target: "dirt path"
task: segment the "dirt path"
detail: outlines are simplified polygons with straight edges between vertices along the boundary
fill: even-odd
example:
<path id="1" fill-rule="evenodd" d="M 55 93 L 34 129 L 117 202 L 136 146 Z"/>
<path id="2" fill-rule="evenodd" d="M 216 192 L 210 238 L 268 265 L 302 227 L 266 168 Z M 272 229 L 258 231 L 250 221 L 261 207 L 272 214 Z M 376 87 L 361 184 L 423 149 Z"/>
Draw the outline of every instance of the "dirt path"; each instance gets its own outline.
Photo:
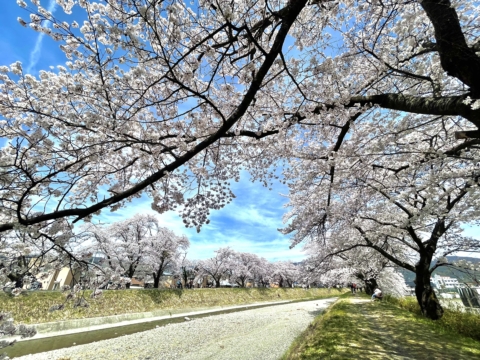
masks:
<path id="1" fill-rule="evenodd" d="M 479 359 L 478 344 L 472 346 L 473 340 L 467 338 L 459 339 L 453 339 L 446 334 L 441 334 L 432 331 L 420 321 L 414 319 L 414 315 L 406 312 L 399 312 L 380 302 L 373 302 L 364 298 L 350 298 L 351 306 L 355 306 L 357 311 L 352 311 L 351 319 L 358 330 L 359 335 L 348 343 L 350 353 L 354 346 L 357 359 L 423 359 L 427 360 L 434 359 Z"/>
<path id="2" fill-rule="evenodd" d="M 365 304 L 371 303 L 371 300 L 354 298 L 349 300 L 354 304 L 357 304 L 360 312 L 365 319 L 365 328 L 363 329 L 370 333 L 371 337 L 377 340 L 376 344 L 369 350 L 377 351 L 392 359 L 416 359 L 416 354 L 412 352 L 410 347 L 398 341 L 398 337 L 393 335 L 395 334 L 390 331 L 391 325 L 397 323 L 394 315 L 388 313 L 378 314 L 378 311 L 367 311 Z"/>

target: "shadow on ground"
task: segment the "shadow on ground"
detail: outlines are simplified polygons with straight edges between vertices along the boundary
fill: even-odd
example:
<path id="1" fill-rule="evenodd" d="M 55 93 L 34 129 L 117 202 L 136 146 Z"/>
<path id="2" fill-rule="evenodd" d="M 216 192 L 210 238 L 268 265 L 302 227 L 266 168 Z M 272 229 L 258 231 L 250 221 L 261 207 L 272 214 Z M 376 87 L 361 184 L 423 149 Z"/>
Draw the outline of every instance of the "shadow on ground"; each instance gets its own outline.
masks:
<path id="1" fill-rule="evenodd" d="M 372 302 L 364 298 L 353 298 L 336 305 L 331 313 L 326 315 L 324 320 L 315 326 L 321 326 L 321 336 L 310 339 L 307 347 L 299 358 L 304 359 L 422 359 L 480 359 L 480 342 L 464 337 L 438 333 L 429 325 L 428 320 L 419 319 L 412 314 L 388 304 L 379 302 Z"/>

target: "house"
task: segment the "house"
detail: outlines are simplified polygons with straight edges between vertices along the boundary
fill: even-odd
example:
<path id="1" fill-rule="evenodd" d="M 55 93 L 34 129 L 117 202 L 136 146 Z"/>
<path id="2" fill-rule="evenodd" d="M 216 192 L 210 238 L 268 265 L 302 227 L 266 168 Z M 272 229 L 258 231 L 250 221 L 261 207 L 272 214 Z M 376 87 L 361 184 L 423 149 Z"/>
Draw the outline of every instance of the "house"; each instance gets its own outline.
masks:
<path id="1" fill-rule="evenodd" d="M 130 288 L 144 288 L 145 283 L 144 280 L 139 279 L 135 277 L 132 277 L 131 280 L 130 284 Z"/>
<path id="2" fill-rule="evenodd" d="M 64 267 L 60 269 L 53 269 L 47 272 L 43 272 L 36 276 L 37 281 L 41 283 L 42 287 L 40 288 L 43 290 L 59 290 L 66 285 L 71 286 L 78 282 L 80 278 L 80 270 L 75 275 L 71 268 L 67 267 Z M 42 266 L 42 260 L 37 257 L 32 257 L 29 262 L 29 268 L 33 269 Z M 27 288 L 27 284 L 23 287 Z"/>
<path id="3" fill-rule="evenodd" d="M 456 288 L 460 286 L 458 279 L 449 277 L 447 276 L 442 276 L 435 274 L 433 278 L 431 280 L 435 286 L 439 289 L 448 288 Z"/>
<path id="4" fill-rule="evenodd" d="M 42 283 L 42 290 L 60 290 L 64 285 L 72 286 L 79 281 L 80 276 L 80 272 L 78 272 L 75 275 L 70 268 L 66 267 L 59 270 L 53 270 L 47 273 L 46 277 L 37 280 Z"/>

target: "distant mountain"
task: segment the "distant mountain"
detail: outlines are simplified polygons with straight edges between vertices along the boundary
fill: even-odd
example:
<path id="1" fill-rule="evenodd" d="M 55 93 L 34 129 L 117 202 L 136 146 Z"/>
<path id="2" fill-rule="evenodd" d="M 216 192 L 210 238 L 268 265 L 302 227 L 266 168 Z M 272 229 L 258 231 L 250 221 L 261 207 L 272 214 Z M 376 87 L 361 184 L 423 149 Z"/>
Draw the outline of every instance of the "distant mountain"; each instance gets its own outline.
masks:
<path id="1" fill-rule="evenodd" d="M 473 263 L 478 263 L 480 262 L 480 258 L 469 257 L 453 256 L 448 256 L 447 258 L 449 262 L 455 262 L 461 260 L 469 261 Z"/>
<path id="2" fill-rule="evenodd" d="M 454 269 L 450 267 L 439 267 L 434 271 L 433 275 L 438 274 L 436 275 L 443 276 L 448 276 L 453 278 L 457 278 L 461 282 L 473 282 L 472 278 L 467 274 L 459 270 Z M 480 258 L 467 257 L 455 256 L 448 256 L 447 259 L 449 263 L 456 262 L 462 260 L 469 261 L 473 263 L 480 263 Z M 415 276 L 413 272 L 403 269 L 399 269 L 399 272 L 402 273 L 407 283 L 413 283 Z M 477 278 L 480 278 L 480 274 L 476 273 Z"/>

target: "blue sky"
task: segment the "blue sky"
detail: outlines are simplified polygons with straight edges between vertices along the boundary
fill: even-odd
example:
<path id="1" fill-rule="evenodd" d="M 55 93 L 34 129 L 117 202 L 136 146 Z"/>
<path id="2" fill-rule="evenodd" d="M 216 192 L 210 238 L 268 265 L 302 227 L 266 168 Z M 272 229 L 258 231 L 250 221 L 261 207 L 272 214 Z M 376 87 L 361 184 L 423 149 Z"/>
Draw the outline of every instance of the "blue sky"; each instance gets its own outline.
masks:
<path id="1" fill-rule="evenodd" d="M 145 196 L 132 202 L 127 208 L 114 212 L 103 211 L 101 216 L 93 221 L 114 222 L 128 218 L 138 213 L 150 213 L 156 215 L 161 225 L 170 228 L 178 234 L 186 234 L 192 244 L 187 257 L 194 259 L 205 259 L 214 255 L 214 251 L 221 247 L 229 246 L 238 251 L 255 253 L 272 261 L 290 259 L 296 261 L 305 258 L 299 247 L 289 250 L 290 240 L 276 230 L 282 227 L 282 216 L 285 211 L 283 206 L 288 200 L 279 193 L 287 193 L 287 188 L 279 183 L 275 184 L 271 192 L 258 183 L 251 183 L 246 172 L 239 183 L 233 182 L 232 188 L 237 198 L 220 211 L 212 211 L 209 224 L 203 226 L 201 232 L 197 233 L 195 229 L 186 229 L 181 219 L 174 211 L 160 215 L 151 209 L 151 200 Z M 45 36 L 18 24 L 17 17 L 29 20 L 29 13 L 17 5 L 15 0 L 2 0 L 2 10 L 0 14 L 0 30 L 2 34 L 0 41 L 0 65 L 9 65 L 17 60 L 23 63 L 23 69 L 36 76 L 40 70 L 65 63 L 65 59 L 56 42 Z M 49 10 L 55 9 L 55 0 L 41 0 L 41 5 Z M 54 14 L 67 17 L 59 8 Z M 4 145 L 4 139 L 0 139 L 0 146 Z M 25 0 L 30 7 L 30 0 Z"/>
<path id="2" fill-rule="evenodd" d="M 249 182 L 248 174 L 244 173 L 239 183 L 233 182 L 232 189 L 237 198 L 221 210 L 212 212 L 209 225 L 204 225 L 201 232 L 197 233 L 195 229 L 188 229 L 184 227 L 182 220 L 176 213 L 170 212 L 160 215 L 154 212 L 150 206 L 150 199 L 144 196 L 140 199 L 137 199 L 126 208 L 113 213 L 104 210 L 100 218 L 104 222 L 112 222 L 126 219 L 138 213 L 151 213 L 156 215 L 161 225 L 168 227 L 177 233 L 187 235 L 191 242 L 188 258 L 204 259 L 213 256 L 213 251 L 224 246 L 231 246 L 235 251 L 251 252 L 264 257 L 271 261 L 288 259 L 299 261 L 305 257 L 299 245 L 290 251 L 289 247 L 290 243 L 289 238 L 279 233 L 277 229 L 282 227 L 282 215 L 287 210 L 282 207 L 288 200 L 279 193 L 287 194 L 287 188 L 279 183 L 275 184 L 271 192 L 259 184 Z M 56 42 L 48 37 L 21 26 L 16 17 L 29 18 L 28 12 L 18 6 L 15 0 L 2 0 L 2 10 L 0 14 L 0 30 L 2 34 L 0 41 L 0 65 L 9 65 L 16 61 L 22 62 L 24 69 L 36 76 L 39 70 L 66 63 L 65 59 Z M 55 0 L 41 0 L 42 6 L 50 10 L 55 10 Z M 479 238 L 480 228 L 470 227 L 465 230 L 468 235 Z M 67 17 L 60 9 L 56 14 L 62 18 Z M 4 144 L 4 139 L 0 139 L 0 147 Z M 29 0 L 25 0 L 29 6 Z"/>
<path id="3" fill-rule="evenodd" d="M 22 62 L 24 69 L 34 74 L 38 74 L 38 70 L 43 69 L 65 62 L 63 55 L 58 46 L 53 40 L 28 28 L 22 27 L 17 20 L 18 16 L 29 21 L 29 12 L 21 8 L 16 4 L 16 0 L 2 0 L 2 10 L 0 13 L 0 27 L 2 35 L 0 42 L 0 65 L 8 65 L 16 61 Z M 54 0 L 42 0 L 41 5 L 50 10 L 57 8 Z M 27 0 L 27 6 L 32 4 Z"/>
<path id="4" fill-rule="evenodd" d="M 283 227 L 282 216 L 286 209 L 282 206 L 289 200 L 279 194 L 288 192 L 287 188 L 278 182 L 270 191 L 258 183 L 250 183 L 248 173 L 243 173 L 240 182 L 232 182 L 232 189 L 237 197 L 229 204 L 220 210 L 211 212 L 210 223 L 203 226 L 201 232 L 197 233 L 195 229 L 185 227 L 180 217 L 174 212 L 170 212 L 160 215 L 152 210 L 150 206 L 151 200 L 145 196 L 135 201 L 129 206 L 113 213 L 106 211 L 102 212 L 101 221 L 111 222 L 130 217 L 138 213 L 147 213 L 156 215 L 161 225 L 170 228 L 178 234 L 184 233 L 190 240 L 191 244 L 188 257 L 194 259 L 204 259 L 212 256 L 214 251 L 220 247 L 229 246 L 238 251 L 254 253 L 271 261 L 284 260 L 290 260 L 298 261 L 306 257 L 301 251 L 301 246 L 293 249 L 289 249 L 290 242 L 288 238 L 277 231 L 277 229 Z"/>

